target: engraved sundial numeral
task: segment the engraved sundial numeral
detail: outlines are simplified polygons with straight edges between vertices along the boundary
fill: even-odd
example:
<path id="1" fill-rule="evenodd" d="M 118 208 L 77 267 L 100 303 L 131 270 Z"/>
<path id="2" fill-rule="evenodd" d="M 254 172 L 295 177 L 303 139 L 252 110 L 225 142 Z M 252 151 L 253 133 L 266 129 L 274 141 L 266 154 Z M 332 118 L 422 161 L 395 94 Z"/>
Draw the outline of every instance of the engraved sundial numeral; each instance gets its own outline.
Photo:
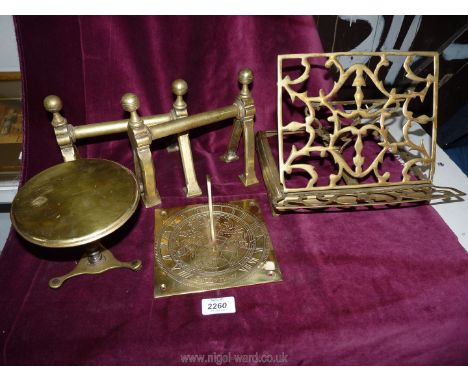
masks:
<path id="1" fill-rule="evenodd" d="M 172 260 L 172 258 L 170 254 L 165 254 L 161 256 L 163 260 Z"/>
<path id="2" fill-rule="evenodd" d="M 192 274 L 193 273 L 187 270 L 188 269 L 184 269 L 179 272 L 178 273 L 179 276 L 185 278 L 189 278 Z"/>
<path id="3" fill-rule="evenodd" d="M 187 269 L 189 268 L 184 267 L 183 263 L 178 261 L 171 269 L 171 271 L 176 273 L 179 277 L 185 278 L 189 278 L 192 274 L 191 270 Z"/>
<path id="4" fill-rule="evenodd" d="M 249 272 L 253 267 L 259 260 L 258 258 L 252 258 L 248 259 L 247 263 L 243 264 L 238 270 L 242 272 Z"/>

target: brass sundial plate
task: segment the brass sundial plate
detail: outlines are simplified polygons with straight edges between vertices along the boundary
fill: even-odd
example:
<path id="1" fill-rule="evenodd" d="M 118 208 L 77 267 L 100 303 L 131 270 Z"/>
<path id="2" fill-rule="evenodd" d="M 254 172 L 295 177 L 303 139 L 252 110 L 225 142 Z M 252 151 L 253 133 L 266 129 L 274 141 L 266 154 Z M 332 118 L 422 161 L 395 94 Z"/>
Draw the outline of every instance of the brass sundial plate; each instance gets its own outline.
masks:
<path id="1" fill-rule="evenodd" d="M 262 215 L 259 204 L 253 199 L 246 199 L 223 204 L 219 203 L 213 204 L 215 235 L 215 242 L 211 240 L 210 231 L 209 210 L 207 205 L 193 205 L 182 207 L 155 210 L 155 280 L 154 297 L 161 297 L 280 281 L 282 277 Z"/>

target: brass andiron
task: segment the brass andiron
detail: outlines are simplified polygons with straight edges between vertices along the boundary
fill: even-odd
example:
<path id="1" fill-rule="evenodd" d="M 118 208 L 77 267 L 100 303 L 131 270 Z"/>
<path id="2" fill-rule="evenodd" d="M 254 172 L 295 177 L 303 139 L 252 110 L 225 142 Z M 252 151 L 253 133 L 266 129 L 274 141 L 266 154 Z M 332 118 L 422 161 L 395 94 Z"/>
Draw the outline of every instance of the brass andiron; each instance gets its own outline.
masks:
<path id="1" fill-rule="evenodd" d="M 227 150 L 221 159 L 227 163 L 238 159 L 236 152 L 242 135 L 244 135 L 244 158 L 245 166 L 244 173 L 240 175 L 243 185 L 248 186 L 258 183 L 255 172 L 255 160 L 254 123 L 255 109 L 254 102 L 249 89 L 249 85 L 253 80 L 253 75 L 251 69 L 242 69 L 239 73 L 238 79 L 242 86 L 240 93 L 231 105 L 190 116 L 188 116 L 187 105 L 183 98 L 187 91 L 187 83 L 182 80 L 175 80 L 172 84 L 172 91 L 176 97 L 171 111 L 165 114 L 140 117 L 137 112 L 140 102 L 136 95 L 128 93 L 123 96 L 121 101 L 123 109 L 131 114 L 129 119 L 76 126 L 71 125 L 60 113 L 62 106 L 60 98 L 52 95 L 45 98 L 44 103 L 45 109 L 53 114 L 52 125 L 65 162 L 79 157 L 75 142 L 80 139 L 127 132 L 132 146 L 135 169 L 143 202 L 146 207 L 158 205 L 161 201 L 156 185 L 155 174 L 155 168 L 151 157 L 150 144 L 154 140 L 173 135 L 177 136 L 186 184 L 185 191 L 187 197 L 201 195 L 201 191 L 196 178 L 188 131 L 192 129 L 204 126 L 228 119 L 234 119 L 233 128 Z"/>
<path id="2" fill-rule="evenodd" d="M 242 85 L 241 92 L 232 105 L 189 116 L 187 116 L 187 106 L 182 96 L 187 92 L 186 83 L 181 81 L 174 86 L 173 90 L 176 97 L 173 107 L 174 118 L 170 121 L 152 126 L 146 125 L 145 118 L 140 117 L 137 111 L 140 104 L 138 97 L 134 94 L 128 93 L 123 96 L 121 102 L 123 109 L 131 114 L 128 124 L 128 132 L 134 156 L 136 173 L 143 190 L 142 195 L 146 207 L 157 205 L 161 202 L 156 186 L 155 177 L 155 170 L 151 156 L 150 145 L 152 141 L 173 135 L 177 135 L 184 172 L 186 184 L 185 192 L 187 197 L 201 195 L 201 191 L 196 178 L 188 133 L 189 130 L 201 127 L 229 119 L 234 119 L 233 129 L 226 153 L 220 158 L 227 163 L 239 159 L 236 153 L 242 135 L 244 135 L 244 173 L 239 176 L 245 187 L 258 183 L 255 172 L 255 157 L 254 126 L 255 106 L 248 86 L 253 81 L 253 75 L 250 69 L 244 69 L 239 72 L 239 81 Z"/>
<path id="3" fill-rule="evenodd" d="M 435 160 L 437 127 L 439 57 L 437 52 L 347 52 L 343 53 L 319 53 L 278 55 L 278 131 L 257 132 L 256 140 L 262 171 L 273 212 L 306 208 L 349 207 L 422 202 L 440 198 L 444 201 L 459 200 L 464 193 L 452 188 L 433 186 L 432 181 L 435 170 Z M 331 90 L 320 89 L 318 94 L 308 94 L 307 85 L 314 67 L 321 64 L 335 80 Z M 405 89 L 389 88 L 382 79 L 381 72 L 398 63 L 398 58 L 403 62 L 402 69 L 407 80 Z M 413 141 L 412 127 L 424 124 L 432 129 L 431 147 Z M 433 61 L 432 71 L 424 75 L 413 72 L 411 65 L 416 57 L 423 57 Z M 433 111 L 428 115 L 417 113 L 412 106 L 416 103 L 423 103 L 425 99 L 429 101 Z M 396 158 L 402 162 L 400 174 L 393 174 L 384 168 L 384 164 Z M 402 139 L 395 140 L 388 128 L 390 118 L 398 120 Z M 278 165 L 277 167 L 268 139 L 276 135 L 278 140 Z M 292 107 L 305 109 L 301 119 L 288 116 Z M 323 163 L 327 164 L 333 169 L 323 176 Z M 297 75 L 287 72 L 292 67 L 301 69 Z M 375 97 L 365 98 L 371 90 Z M 342 94 L 347 92 L 349 99 L 343 99 Z M 343 61 L 350 62 L 349 67 L 343 66 Z M 284 108 L 287 101 L 290 108 Z"/>

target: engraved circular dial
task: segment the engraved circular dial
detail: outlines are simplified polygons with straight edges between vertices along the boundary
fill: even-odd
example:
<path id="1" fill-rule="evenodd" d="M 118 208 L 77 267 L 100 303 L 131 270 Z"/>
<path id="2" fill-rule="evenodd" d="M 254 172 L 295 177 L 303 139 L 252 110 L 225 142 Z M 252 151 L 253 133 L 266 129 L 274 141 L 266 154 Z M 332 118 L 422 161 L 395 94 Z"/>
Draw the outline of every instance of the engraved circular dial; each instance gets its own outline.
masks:
<path id="1" fill-rule="evenodd" d="M 156 261 L 167 276 L 175 281 L 192 287 L 217 288 L 247 277 L 253 270 L 261 267 L 268 257 L 270 251 L 268 234 L 263 223 L 255 216 L 243 209 L 234 205 L 213 204 L 216 242 L 211 241 L 208 206 L 198 206 L 188 207 L 170 216 L 165 220 L 156 242 Z"/>

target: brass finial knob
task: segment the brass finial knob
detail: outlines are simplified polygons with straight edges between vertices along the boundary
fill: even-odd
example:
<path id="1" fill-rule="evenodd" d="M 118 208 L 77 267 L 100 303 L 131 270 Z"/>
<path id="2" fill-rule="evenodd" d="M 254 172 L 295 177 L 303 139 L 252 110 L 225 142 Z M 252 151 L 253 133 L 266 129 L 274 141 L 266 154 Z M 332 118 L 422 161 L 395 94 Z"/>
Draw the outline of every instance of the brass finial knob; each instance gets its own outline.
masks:
<path id="1" fill-rule="evenodd" d="M 172 82 L 172 92 L 177 96 L 182 96 L 186 94 L 188 89 L 188 87 L 187 82 L 182 79 L 177 79 Z"/>
<path id="2" fill-rule="evenodd" d="M 43 103 L 44 106 L 47 111 L 53 113 L 57 113 L 61 111 L 63 105 L 61 100 L 59 96 L 54 95 L 50 95 L 46 97 L 45 96 Z"/>
<path id="3" fill-rule="evenodd" d="M 243 85 L 248 85 L 252 83 L 253 79 L 253 74 L 252 70 L 248 68 L 244 68 L 239 71 L 238 78 L 239 82 Z"/>
<path id="4" fill-rule="evenodd" d="M 137 110 L 140 106 L 139 98 L 134 94 L 132 93 L 127 93 L 122 96 L 121 100 L 121 104 L 124 110 L 128 112 L 133 112 Z"/>

